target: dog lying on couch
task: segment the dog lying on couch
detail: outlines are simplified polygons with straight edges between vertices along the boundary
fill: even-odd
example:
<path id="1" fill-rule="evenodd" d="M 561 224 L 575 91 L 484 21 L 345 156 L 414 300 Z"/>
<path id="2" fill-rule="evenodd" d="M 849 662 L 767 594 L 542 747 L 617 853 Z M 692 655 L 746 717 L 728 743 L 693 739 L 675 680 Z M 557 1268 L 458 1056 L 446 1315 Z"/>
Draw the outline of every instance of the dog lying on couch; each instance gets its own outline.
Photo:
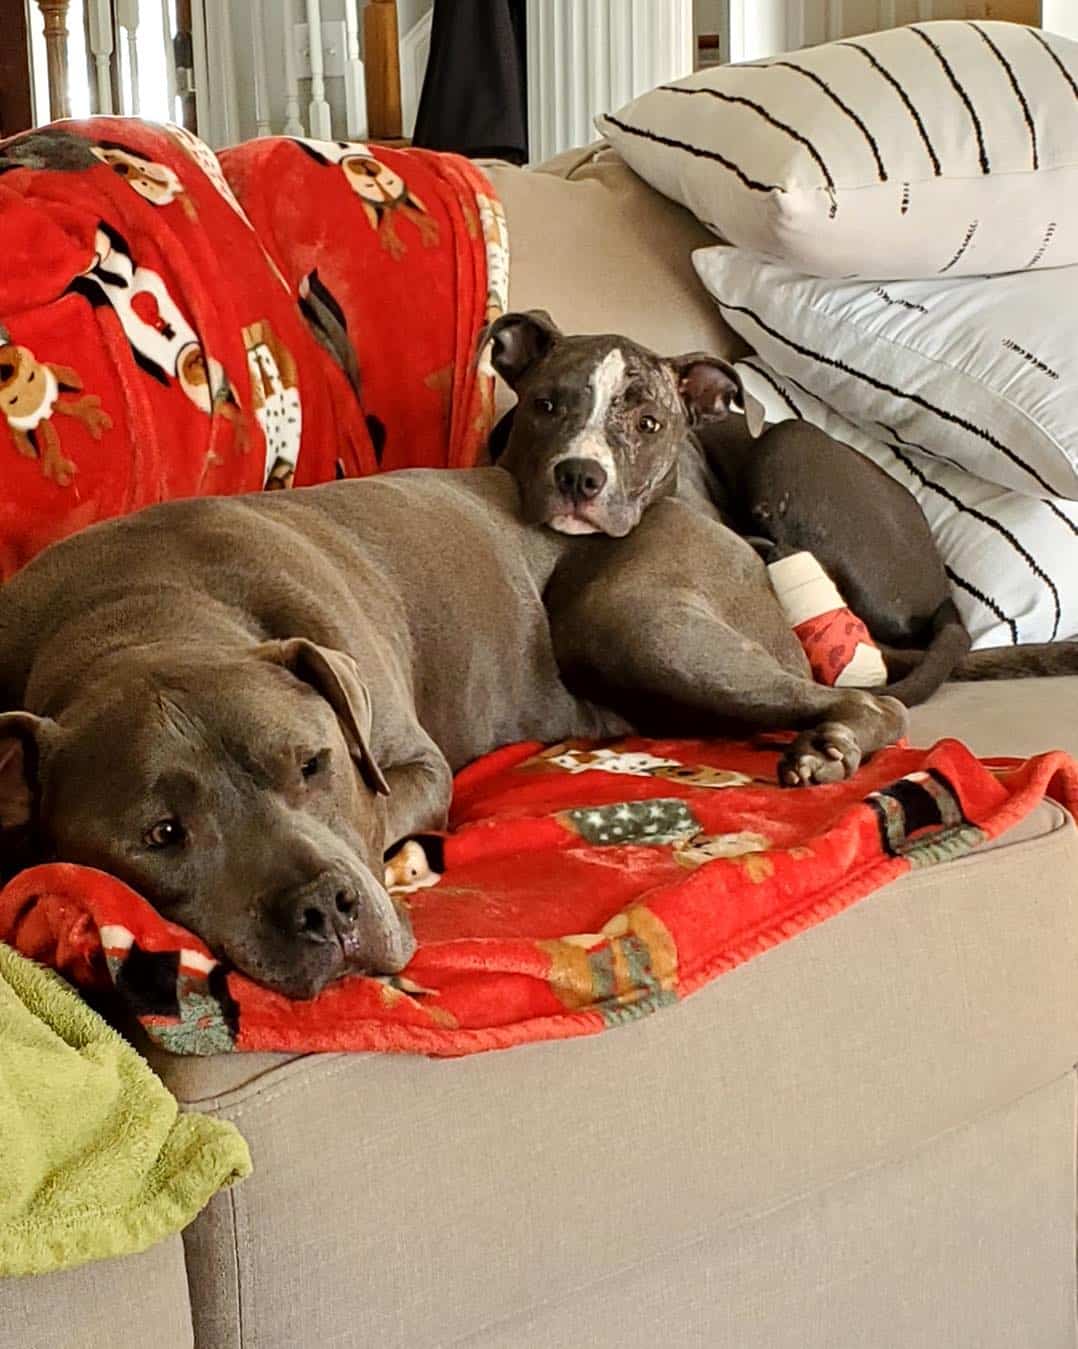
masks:
<path id="1" fill-rule="evenodd" d="M 383 855 L 403 838 L 444 826 L 454 770 L 500 744 L 653 731 L 801 728 L 781 759 L 780 776 L 793 785 L 839 780 L 904 731 L 904 710 L 895 700 L 815 684 L 753 549 L 723 526 L 702 482 L 677 473 L 688 424 L 724 416 L 745 394 L 731 366 L 700 354 L 666 360 L 620 338 L 563 337 L 544 315 L 509 315 L 493 325 L 494 363 L 522 397 L 510 443 L 502 466 L 454 473 L 414 470 L 287 493 L 169 503 L 85 531 L 44 551 L 0 592 L 0 705 L 11 710 L 0 716 L 0 825 L 11 862 L 53 859 L 92 865 L 119 877 L 253 978 L 294 997 L 307 997 L 349 971 L 394 972 L 408 962 L 414 941 L 383 886 Z M 531 469 L 559 442 L 549 490 L 535 486 Z M 541 498 L 558 528 L 538 529 Z"/>

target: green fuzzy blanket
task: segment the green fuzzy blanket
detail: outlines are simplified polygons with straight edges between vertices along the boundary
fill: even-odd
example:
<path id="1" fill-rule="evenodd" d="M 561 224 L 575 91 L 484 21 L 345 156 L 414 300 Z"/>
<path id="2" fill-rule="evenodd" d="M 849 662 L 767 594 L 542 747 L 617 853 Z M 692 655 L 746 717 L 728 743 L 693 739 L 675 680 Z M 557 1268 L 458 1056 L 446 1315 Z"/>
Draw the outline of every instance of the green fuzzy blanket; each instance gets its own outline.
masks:
<path id="1" fill-rule="evenodd" d="M 83 1002 L 62 979 L 0 944 L 0 1277 L 50 1272 L 95 1259 L 139 1251 L 187 1225 L 218 1189 L 245 1177 L 252 1169 L 246 1144 L 232 1125 L 197 1114 L 180 1114 L 175 1100 L 132 1047 Z"/>

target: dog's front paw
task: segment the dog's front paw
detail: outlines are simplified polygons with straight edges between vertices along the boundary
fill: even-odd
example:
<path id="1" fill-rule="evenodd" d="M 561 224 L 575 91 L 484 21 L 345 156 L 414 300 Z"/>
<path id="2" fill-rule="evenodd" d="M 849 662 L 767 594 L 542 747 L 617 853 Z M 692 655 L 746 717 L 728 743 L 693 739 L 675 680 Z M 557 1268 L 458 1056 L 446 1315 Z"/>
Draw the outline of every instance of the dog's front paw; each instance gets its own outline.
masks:
<path id="1" fill-rule="evenodd" d="M 778 774 L 780 783 L 787 786 L 804 786 L 838 782 L 852 776 L 860 765 L 862 753 L 855 737 L 847 726 L 839 722 L 825 722 L 798 736 L 780 760 Z"/>

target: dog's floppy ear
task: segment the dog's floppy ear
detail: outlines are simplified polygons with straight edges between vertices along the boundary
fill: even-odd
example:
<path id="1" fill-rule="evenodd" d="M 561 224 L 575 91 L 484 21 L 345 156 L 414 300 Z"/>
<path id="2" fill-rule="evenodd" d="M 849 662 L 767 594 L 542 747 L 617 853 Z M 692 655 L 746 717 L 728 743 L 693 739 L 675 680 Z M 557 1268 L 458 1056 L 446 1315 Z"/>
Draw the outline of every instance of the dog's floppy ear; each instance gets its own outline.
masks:
<path id="1" fill-rule="evenodd" d="M 297 678 L 312 686 L 332 707 L 344 731 L 353 758 L 362 777 L 369 787 L 379 795 L 389 796 L 389 787 L 369 748 L 372 714 L 370 698 L 352 658 L 341 651 L 323 647 L 305 638 L 291 638 L 265 643 L 256 650 L 258 657 L 283 666 Z"/>
<path id="2" fill-rule="evenodd" d="M 511 312 L 497 319 L 485 329 L 480 341 L 480 351 L 490 342 L 494 343 L 490 362 L 511 388 L 516 388 L 518 382 L 531 366 L 548 353 L 562 334 L 548 313 L 539 309 L 525 312 Z"/>
<path id="3" fill-rule="evenodd" d="M 32 822 L 37 781 L 37 766 L 45 744 L 58 728 L 52 720 L 21 711 L 0 714 L 0 831 L 23 828 Z"/>
<path id="4" fill-rule="evenodd" d="M 736 404 L 743 412 L 750 435 L 757 438 L 764 428 L 765 412 L 762 404 L 745 390 L 740 376 L 734 366 L 720 358 L 703 353 L 691 353 L 670 359 L 667 363 L 673 372 L 691 425 L 695 426 L 706 421 L 725 418 Z"/>

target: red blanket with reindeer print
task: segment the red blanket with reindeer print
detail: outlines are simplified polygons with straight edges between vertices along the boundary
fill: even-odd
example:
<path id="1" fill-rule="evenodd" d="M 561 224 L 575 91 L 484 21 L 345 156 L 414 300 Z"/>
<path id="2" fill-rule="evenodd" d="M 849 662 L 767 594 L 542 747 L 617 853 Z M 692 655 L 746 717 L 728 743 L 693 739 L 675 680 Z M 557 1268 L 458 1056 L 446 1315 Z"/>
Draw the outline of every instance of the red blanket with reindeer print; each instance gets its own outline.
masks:
<path id="1" fill-rule="evenodd" d="M 111 876 L 62 864 L 25 871 L 0 892 L 0 937 L 85 986 L 114 986 L 154 1040 L 176 1053 L 202 1054 L 242 1050 L 376 1050 L 451 1056 L 538 1040 L 596 1033 L 679 1000 L 736 965 L 827 918 L 909 870 L 946 863 L 999 835 L 1047 795 L 1078 808 L 1078 765 L 1058 752 L 1029 760 L 980 762 L 954 740 L 928 751 L 899 747 L 880 752 L 847 783 L 797 791 L 774 785 L 778 748 L 716 742 L 630 740 L 608 745 L 513 746 L 488 756 L 458 775 L 450 833 L 423 841 L 431 871 L 413 858 L 396 873 L 405 886 L 420 947 L 403 976 L 349 977 L 307 1002 L 290 1002 L 219 963 L 196 937 L 159 917 L 141 898 Z"/>
<path id="2" fill-rule="evenodd" d="M 468 161 L 449 155 L 274 137 L 215 154 L 185 130 L 126 119 L 97 118 L 55 125 L 0 143 L 0 581 L 52 541 L 93 522 L 174 497 L 305 485 L 386 468 L 465 465 L 475 462 L 491 427 L 492 375 L 475 366 L 476 337 L 505 304 L 507 254 L 503 215 L 487 179 Z"/>

